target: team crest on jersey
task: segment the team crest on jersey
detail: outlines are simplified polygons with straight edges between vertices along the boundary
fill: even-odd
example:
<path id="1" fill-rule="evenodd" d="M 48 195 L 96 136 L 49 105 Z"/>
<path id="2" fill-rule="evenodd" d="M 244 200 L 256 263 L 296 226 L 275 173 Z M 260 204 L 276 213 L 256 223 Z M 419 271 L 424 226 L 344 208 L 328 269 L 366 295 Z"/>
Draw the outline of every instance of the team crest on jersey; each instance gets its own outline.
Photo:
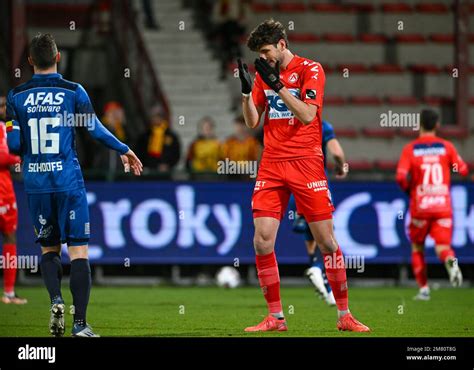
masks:
<path id="1" fill-rule="evenodd" d="M 293 118 L 294 116 L 293 112 L 291 112 L 283 101 L 279 96 L 274 90 L 264 90 L 268 103 L 268 115 L 269 119 L 286 119 Z M 287 90 L 289 90 L 292 95 L 299 99 L 300 99 L 300 89 L 295 88 L 291 88 Z"/>
<path id="2" fill-rule="evenodd" d="M 288 79 L 288 81 L 292 83 L 296 83 L 299 77 L 299 75 L 295 72 L 293 73 L 292 73 Z"/>

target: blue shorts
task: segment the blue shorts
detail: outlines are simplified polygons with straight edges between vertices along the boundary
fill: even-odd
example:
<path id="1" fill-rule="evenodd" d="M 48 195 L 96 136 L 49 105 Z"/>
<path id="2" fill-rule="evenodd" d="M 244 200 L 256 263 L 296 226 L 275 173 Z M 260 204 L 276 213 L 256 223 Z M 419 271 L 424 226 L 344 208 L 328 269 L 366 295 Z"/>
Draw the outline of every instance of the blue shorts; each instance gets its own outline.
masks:
<path id="1" fill-rule="evenodd" d="M 71 246 L 87 245 L 90 237 L 90 226 L 88 205 L 86 192 L 83 188 L 64 192 L 35 194 L 28 194 L 28 202 L 30 215 L 32 219 L 38 241 L 43 247 L 60 245 L 60 243 L 66 243 Z"/>

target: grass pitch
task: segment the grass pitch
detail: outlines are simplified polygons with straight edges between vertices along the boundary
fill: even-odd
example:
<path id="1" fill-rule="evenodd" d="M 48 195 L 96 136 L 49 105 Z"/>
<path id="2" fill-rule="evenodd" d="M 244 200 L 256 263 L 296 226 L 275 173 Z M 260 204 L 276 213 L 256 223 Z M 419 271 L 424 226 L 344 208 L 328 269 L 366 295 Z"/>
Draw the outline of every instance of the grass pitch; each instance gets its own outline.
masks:
<path id="1" fill-rule="evenodd" d="M 336 310 L 317 298 L 310 287 L 288 287 L 282 289 L 283 304 L 289 328 L 287 333 L 243 333 L 244 328 L 258 323 L 266 313 L 266 306 L 260 290 L 254 286 L 228 290 L 212 287 L 193 287 L 189 288 L 165 286 L 161 287 L 93 287 L 88 312 L 88 321 L 97 333 L 103 336 L 129 336 L 204 337 L 253 337 L 258 336 L 327 337 L 370 336 L 395 337 L 431 336 L 436 337 L 463 336 L 474 337 L 474 316 L 471 311 L 474 306 L 474 289 L 443 289 L 432 291 L 431 302 L 421 302 L 411 300 L 417 290 L 404 288 L 350 288 L 349 299 L 351 310 L 358 319 L 373 329 L 371 334 L 340 332 L 336 331 Z M 17 291 L 29 300 L 28 305 L 22 306 L 0 304 L 0 336 L 27 337 L 48 336 L 49 300 L 45 287 L 21 288 Z M 68 287 L 63 285 L 63 292 L 68 308 L 72 301 Z M 72 315 L 66 314 L 66 336 L 70 335 Z"/>

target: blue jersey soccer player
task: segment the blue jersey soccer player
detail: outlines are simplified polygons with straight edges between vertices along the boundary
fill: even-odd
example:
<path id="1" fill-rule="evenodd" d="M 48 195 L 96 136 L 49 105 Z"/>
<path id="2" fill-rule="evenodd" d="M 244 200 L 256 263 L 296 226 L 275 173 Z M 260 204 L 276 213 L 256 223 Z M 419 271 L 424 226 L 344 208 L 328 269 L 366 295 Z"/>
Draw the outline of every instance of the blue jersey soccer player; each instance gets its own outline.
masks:
<path id="1" fill-rule="evenodd" d="M 57 72 L 57 67 L 60 57 L 55 41 L 50 34 L 39 34 L 31 40 L 28 62 L 34 67 L 34 75 L 31 80 L 11 90 L 7 98 L 7 121 L 8 143 L 10 151 L 22 155 L 24 184 L 28 199 L 29 210 L 37 237 L 42 249 L 41 272 L 51 300 L 51 315 L 49 327 L 51 334 L 55 336 L 61 336 L 65 333 L 64 316 L 64 302 L 61 292 L 62 269 L 60 255 L 62 243 L 67 243 L 69 256 L 71 261 L 70 284 L 74 308 L 73 336 L 92 337 L 97 336 L 86 322 L 86 313 L 91 287 L 91 273 L 88 257 L 88 243 L 90 235 L 89 213 L 84 182 L 75 149 L 75 126 L 85 125 L 95 140 L 120 153 L 126 172 L 132 170 L 135 175 L 140 175 L 142 168 L 141 162 L 132 151 L 109 132 L 96 117 L 88 95 L 81 85 L 65 80 Z"/>
<path id="2" fill-rule="evenodd" d="M 306 274 L 314 286 L 316 292 L 321 298 L 325 300 L 327 304 L 332 306 L 336 304 L 331 287 L 326 277 L 324 267 L 321 259 L 317 255 L 317 246 L 308 224 L 302 215 L 296 214 L 295 220 L 293 224 L 293 232 L 304 234 L 305 243 L 310 260 L 310 267 L 307 269 Z M 336 163 L 336 178 L 343 178 L 347 175 L 348 169 L 345 165 L 345 157 L 344 152 L 339 142 L 336 137 L 333 127 L 329 122 L 322 120 L 322 148 L 324 156 L 324 166 L 327 171 L 327 151 L 329 150 Z M 289 205 L 290 209 L 296 212 L 296 204 L 292 195 Z"/>

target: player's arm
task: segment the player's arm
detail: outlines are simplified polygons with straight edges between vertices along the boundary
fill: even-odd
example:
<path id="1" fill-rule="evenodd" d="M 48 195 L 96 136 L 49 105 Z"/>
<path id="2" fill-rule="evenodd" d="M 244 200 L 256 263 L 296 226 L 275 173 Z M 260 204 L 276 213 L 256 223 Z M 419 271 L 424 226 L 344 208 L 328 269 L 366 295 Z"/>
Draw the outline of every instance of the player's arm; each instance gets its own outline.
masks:
<path id="1" fill-rule="evenodd" d="M 450 159 L 452 168 L 452 171 L 458 173 L 462 176 L 467 176 L 469 173 L 469 169 L 467 164 L 466 163 L 458 153 L 455 147 L 451 142 L 448 148 L 449 148 Z"/>
<path id="2" fill-rule="evenodd" d="M 316 116 L 317 110 L 317 106 L 308 104 L 293 96 L 287 88 L 283 87 L 279 92 L 279 95 L 288 108 L 296 117 L 299 121 L 306 125 L 312 122 Z"/>
<path id="3" fill-rule="evenodd" d="M 338 140 L 334 137 L 327 142 L 327 149 L 331 154 L 335 162 L 336 168 L 336 178 L 343 178 L 347 176 L 348 171 L 348 167 L 346 164 L 345 155 L 343 149 Z"/>
<path id="4" fill-rule="evenodd" d="M 76 92 L 76 113 L 90 114 L 92 118 L 88 120 L 87 129 L 93 138 L 109 148 L 118 152 L 120 155 L 124 168 L 125 172 L 129 172 L 131 167 L 135 175 L 140 175 L 143 169 L 143 166 L 141 162 L 132 150 L 125 144 L 119 140 L 104 126 L 96 116 L 89 98 L 83 87 L 79 85 L 78 89 Z"/>
<path id="5" fill-rule="evenodd" d="M 403 150 L 401 154 L 400 159 L 397 166 L 396 175 L 396 181 L 402 190 L 408 193 L 410 188 L 410 184 L 409 177 L 411 170 L 411 145 L 406 145 Z"/>
<path id="6" fill-rule="evenodd" d="M 20 128 L 13 102 L 12 92 L 10 92 L 7 97 L 6 116 L 7 114 L 6 120 L 7 142 L 10 153 L 21 154 L 22 150 L 21 143 L 21 135 Z"/>
<path id="7" fill-rule="evenodd" d="M 17 164 L 21 162 L 21 158 L 19 156 L 13 155 L 4 150 L 0 151 L 0 168 L 4 169 L 9 167 L 9 166 Z"/>
<path id="8" fill-rule="evenodd" d="M 307 67 L 312 67 L 306 70 L 303 77 L 304 81 L 302 91 L 302 99 L 293 96 L 280 80 L 279 74 L 280 70 L 278 61 L 274 69 L 264 58 L 255 59 L 255 66 L 257 71 L 260 75 L 265 83 L 277 92 L 290 111 L 294 114 L 299 121 L 306 125 L 311 123 L 316 116 L 318 107 L 322 105 L 322 100 L 324 85 L 324 73 L 316 63 Z M 307 90 L 311 90 L 311 94 L 307 94 Z"/>
<path id="9" fill-rule="evenodd" d="M 255 84 L 252 90 L 252 81 L 248 70 L 248 66 L 239 59 L 238 60 L 239 77 L 241 81 L 242 95 L 242 111 L 246 125 L 250 128 L 256 128 L 259 124 L 261 116 L 264 111 L 264 107 L 265 97 L 261 88 L 257 82 Z"/>

